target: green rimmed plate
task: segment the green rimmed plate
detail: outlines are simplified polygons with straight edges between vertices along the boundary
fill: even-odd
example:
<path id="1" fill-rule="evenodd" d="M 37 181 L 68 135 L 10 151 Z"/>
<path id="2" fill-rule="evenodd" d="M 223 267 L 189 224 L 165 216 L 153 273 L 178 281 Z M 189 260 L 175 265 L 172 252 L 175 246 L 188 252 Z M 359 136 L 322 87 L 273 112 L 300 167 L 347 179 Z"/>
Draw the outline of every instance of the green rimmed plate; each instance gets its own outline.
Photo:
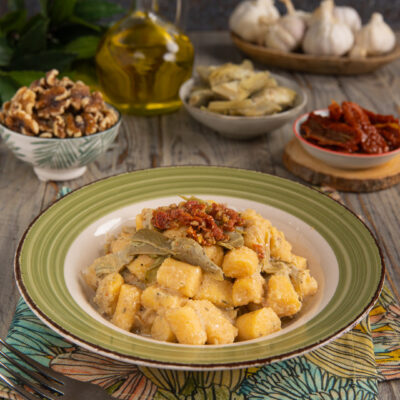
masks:
<path id="1" fill-rule="evenodd" d="M 92 351 L 123 361 L 158 367 L 180 369 L 212 369 L 239 368 L 264 364 L 295 356 L 314 349 L 344 333 L 361 320 L 378 298 L 384 280 L 384 266 L 380 251 L 371 233 L 355 215 L 335 201 L 319 192 L 288 180 L 256 172 L 218 167 L 172 167 L 133 172 L 101 180 L 75 191 L 56 202 L 35 219 L 22 238 L 15 259 L 15 273 L 18 286 L 25 300 L 38 317 L 67 339 Z M 319 292 L 307 300 L 298 316 L 286 324 L 280 332 L 256 340 L 228 345 L 192 346 L 159 342 L 120 330 L 101 317 L 92 306 L 89 295 L 79 273 L 99 254 L 108 234 L 112 233 L 122 225 L 133 223 L 135 215 L 144 207 L 153 207 L 179 201 L 178 195 L 192 195 L 224 202 L 237 209 L 255 208 L 286 234 L 296 253 L 307 257 L 311 271 L 319 283 Z"/>

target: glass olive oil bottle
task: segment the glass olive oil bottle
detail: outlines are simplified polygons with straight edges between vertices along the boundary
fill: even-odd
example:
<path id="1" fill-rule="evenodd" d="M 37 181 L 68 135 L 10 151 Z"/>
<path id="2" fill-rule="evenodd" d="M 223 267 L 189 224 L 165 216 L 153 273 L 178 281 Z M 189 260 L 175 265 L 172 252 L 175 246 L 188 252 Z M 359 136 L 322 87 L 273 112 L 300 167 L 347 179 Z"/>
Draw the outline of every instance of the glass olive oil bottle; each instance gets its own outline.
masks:
<path id="1" fill-rule="evenodd" d="M 181 84 L 191 77 L 194 55 L 194 49 L 188 37 L 173 24 L 166 21 L 156 14 L 157 2 L 153 0 L 152 2 L 144 1 L 138 1 L 134 10 L 110 28 L 103 39 L 96 54 L 96 64 L 97 72 L 102 89 L 107 101 L 113 104 L 122 112 L 143 115 L 152 115 L 170 112 L 179 108 L 181 104 L 178 94 Z"/>

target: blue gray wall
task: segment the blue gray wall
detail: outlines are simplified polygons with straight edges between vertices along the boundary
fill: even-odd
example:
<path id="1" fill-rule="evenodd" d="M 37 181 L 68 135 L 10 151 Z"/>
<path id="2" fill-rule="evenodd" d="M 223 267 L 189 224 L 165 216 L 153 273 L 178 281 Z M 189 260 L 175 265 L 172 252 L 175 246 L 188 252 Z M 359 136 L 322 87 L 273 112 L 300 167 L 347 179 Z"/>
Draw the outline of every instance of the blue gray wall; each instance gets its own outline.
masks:
<path id="1" fill-rule="evenodd" d="M 228 18 L 234 7 L 242 0 L 182 0 L 190 6 L 188 16 L 188 22 L 187 27 L 191 30 L 223 30 L 228 28 Z M 400 0 L 335 0 L 336 5 L 348 5 L 357 9 L 361 16 L 363 22 L 367 22 L 374 11 L 380 12 L 391 26 L 396 29 L 400 29 Z M 319 4 L 321 0 L 292 0 L 295 7 L 301 9 L 308 11 L 315 9 Z M 172 0 L 160 0 L 161 6 L 164 12 L 168 12 L 172 7 L 175 2 Z M 274 1 L 284 13 L 285 8 L 281 5 L 279 0 Z M 121 1 L 119 2 L 130 5 L 130 1 Z"/>
<path id="2" fill-rule="evenodd" d="M 228 26 L 228 18 L 233 9 L 242 0 L 183 0 L 189 8 L 186 25 L 188 30 L 225 30 Z M 372 12 L 376 11 L 382 13 L 386 21 L 395 29 L 400 29 L 400 0 L 336 0 L 336 5 L 350 5 L 356 8 L 359 12 L 364 22 L 368 20 Z M 172 20 L 174 13 L 175 0 L 159 0 L 161 12 Z M 319 4 L 320 0 L 292 0 L 296 8 L 307 10 L 312 10 Z M 30 9 L 34 12 L 38 9 L 39 0 L 25 0 Z M 122 5 L 128 10 L 133 2 L 132 0 L 110 0 Z M 7 0 L 0 0 L 0 14 L 5 13 Z M 281 3 L 277 0 L 277 4 Z M 279 7 L 283 10 L 285 8 Z"/>

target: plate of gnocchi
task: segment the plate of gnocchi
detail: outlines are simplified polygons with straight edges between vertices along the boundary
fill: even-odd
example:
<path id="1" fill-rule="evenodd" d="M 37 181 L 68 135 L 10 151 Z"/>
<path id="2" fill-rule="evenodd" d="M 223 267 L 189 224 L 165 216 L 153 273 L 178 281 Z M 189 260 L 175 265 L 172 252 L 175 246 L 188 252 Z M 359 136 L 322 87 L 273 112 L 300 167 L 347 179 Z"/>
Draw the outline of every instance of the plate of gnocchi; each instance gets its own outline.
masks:
<path id="1" fill-rule="evenodd" d="M 18 287 L 27 304 L 40 319 L 63 337 L 87 349 L 120 361 L 161 368 L 193 370 L 229 369 L 256 366 L 290 358 L 318 348 L 346 332 L 362 319 L 375 303 L 383 285 L 384 265 L 379 247 L 369 229 L 350 211 L 334 200 L 316 190 L 288 180 L 258 172 L 218 167 L 169 167 L 128 173 L 104 179 L 83 187 L 58 200 L 34 220 L 21 239 L 15 259 L 15 274 Z"/>

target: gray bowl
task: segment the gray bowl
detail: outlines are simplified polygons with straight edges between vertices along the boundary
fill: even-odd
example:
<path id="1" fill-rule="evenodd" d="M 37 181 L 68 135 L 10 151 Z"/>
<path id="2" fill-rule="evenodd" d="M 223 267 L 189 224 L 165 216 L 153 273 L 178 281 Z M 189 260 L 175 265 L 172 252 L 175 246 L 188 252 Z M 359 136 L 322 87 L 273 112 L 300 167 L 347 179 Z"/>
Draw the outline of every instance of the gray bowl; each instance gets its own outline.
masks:
<path id="1" fill-rule="evenodd" d="M 297 94 L 297 98 L 293 107 L 285 111 L 271 115 L 258 117 L 230 116 L 215 113 L 195 107 L 189 105 L 187 101 L 192 88 L 196 82 L 193 78 L 188 80 L 181 86 L 179 94 L 182 102 L 185 108 L 193 118 L 210 128 L 218 132 L 223 136 L 233 139 L 249 139 L 266 134 L 280 127 L 286 123 L 293 121 L 302 111 L 307 101 L 307 97 L 305 93 L 298 84 L 293 81 L 275 74 L 270 74 L 277 80 L 278 84 L 295 90 Z"/>

